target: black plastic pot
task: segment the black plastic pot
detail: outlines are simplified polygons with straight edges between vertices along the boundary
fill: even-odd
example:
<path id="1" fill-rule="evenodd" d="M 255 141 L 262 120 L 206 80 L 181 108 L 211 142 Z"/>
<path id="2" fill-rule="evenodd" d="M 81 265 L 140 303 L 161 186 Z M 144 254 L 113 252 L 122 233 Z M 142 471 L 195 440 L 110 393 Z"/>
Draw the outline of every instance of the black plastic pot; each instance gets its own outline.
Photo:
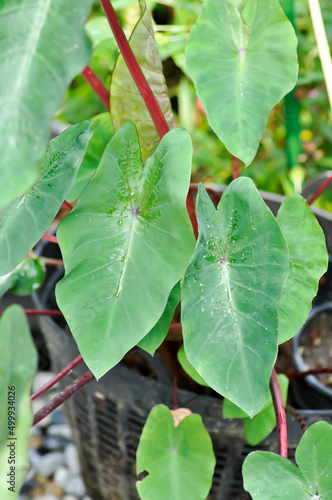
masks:
<path id="1" fill-rule="evenodd" d="M 304 360 L 303 353 L 306 349 L 315 350 L 315 338 L 311 337 L 314 334 L 320 335 L 319 329 L 326 329 L 331 327 L 331 337 L 332 335 L 332 302 L 327 302 L 313 308 L 306 322 L 297 334 L 292 340 L 293 359 L 296 370 L 300 372 L 313 368 L 317 368 L 320 366 L 309 366 Z M 297 401 L 300 407 L 304 408 L 321 409 L 330 409 L 332 415 L 332 390 L 326 386 L 314 375 L 310 375 L 302 379 L 295 379 L 293 382 L 293 390 Z M 331 365 L 332 355 L 330 358 L 330 367 Z"/>

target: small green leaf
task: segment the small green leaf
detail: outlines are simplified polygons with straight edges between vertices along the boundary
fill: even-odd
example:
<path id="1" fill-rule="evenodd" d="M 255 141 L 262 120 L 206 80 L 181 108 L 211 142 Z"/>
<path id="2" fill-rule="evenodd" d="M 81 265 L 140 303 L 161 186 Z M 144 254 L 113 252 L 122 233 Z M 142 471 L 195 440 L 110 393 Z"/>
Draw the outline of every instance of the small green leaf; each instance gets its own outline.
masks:
<path id="1" fill-rule="evenodd" d="M 286 499 L 307 500 L 330 500 L 332 496 L 332 426 L 326 422 L 319 422 L 309 427 L 304 434 L 297 448 L 295 457 L 299 468 L 283 457 L 267 452 L 254 452 L 248 455 L 243 465 L 244 488 L 251 494 L 254 500 L 282 500 Z"/>
<path id="2" fill-rule="evenodd" d="M 137 126 L 142 152 L 143 162 L 147 159 L 155 149 L 160 139 L 150 114 L 142 98 L 123 58 L 120 53 L 112 73 L 110 91 L 111 96 L 110 101 L 111 116 L 114 128 L 117 131 L 125 122 L 130 121 Z M 140 65 L 144 75 L 154 94 L 170 128 L 175 124 L 161 62 L 155 40 L 152 22 L 144 1 L 140 0 L 141 17 L 137 23 L 131 36 L 129 42 L 137 61 Z"/>
<path id="3" fill-rule="evenodd" d="M 0 277 L 14 270 L 17 266 L 48 229 L 62 204 L 74 181 L 79 167 L 85 154 L 88 142 L 92 135 L 90 122 L 84 121 L 67 129 L 60 135 L 51 141 L 44 159 L 40 176 L 35 185 L 24 195 L 16 198 L 0 212 Z"/>
<path id="4" fill-rule="evenodd" d="M 223 414 L 224 418 L 239 418 L 243 419 L 245 436 L 247 441 L 251 446 L 255 446 L 268 436 L 276 426 L 276 419 L 271 393 L 270 391 L 267 401 L 261 411 L 251 419 L 246 413 L 233 403 L 225 398 L 223 402 Z M 287 377 L 281 374 L 278 378 L 281 388 L 284 403 L 286 405 L 289 381 Z"/>
<path id="5" fill-rule="evenodd" d="M 195 382 L 201 385 L 209 387 L 209 386 L 205 381 L 198 373 L 188 360 L 185 353 L 183 345 L 177 352 L 177 358 L 183 369 Z"/>
<path id="6" fill-rule="evenodd" d="M 250 164 L 255 156 L 271 110 L 296 84 L 298 68 L 296 48 L 297 40 L 293 27 L 282 10 L 277 0 L 243 0 L 235 2 L 231 0 L 205 0 L 201 16 L 191 31 L 187 46 L 186 55 L 187 69 L 194 82 L 198 95 L 205 109 L 209 123 L 231 154 L 241 159 L 246 165 Z"/>
<path id="7" fill-rule="evenodd" d="M 65 91 L 74 77 L 88 64 L 91 54 L 90 44 L 83 28 L 93 0 L 49 0 L 45 2 L 34 2 L 30 0 L 1 0 L 0 5 L 0 54 L 0 74 L 5 75 L 0 81 L 1 109 L 0 134 L 1 167 L 0 172 L 2 187 L 0 208 L 6 206 L 15 198 L 28 190 L 38 177 L 37 163 L 41 159 L 49 137 L 49 121 L 60 105 Z"/>
<path id="8" fill-rule="evenodd" d="M 185 352 L 189 361 L 212 388 L 238 405 L 251 417 L 261 410 L 268 396 L 270 377 L 277 353 L 278 308 L 283 286 L 289 271 L 288 251 L 277 222 L 258 193 L 251 179 L 242 177 L 232 182 L 223 195 L 216 211 L 203 186 L 199 186 L 197 213 L 199 233 L 195 254 L 186 272 L 182 289 L 182 321 Z"/>
<path id="9" fill-rule="evenodd" d="M 29 398 L 32 379 L 37 367 L 37 354 L 30 335 L 29 328 L 24 312 L 20 306 L 14 305 L 6 310 L 0 320 L 0 350 L 2 354 L 2 360 L 0 364 L 0 378 L 1 382 L 0 401 L 0 498 L 6 500 L 10 500 L 17 497 L 22 482 L 28 470 L 28 463 L 27 454 L 29 430 L 32 422 L 32 414 Z M 9 459 L 13 457 L 15 452 L 15 470 L 14 491 L 7 489 L 13 485 L 7 483 L 8 475 L 14 469 L 10 469 Z M 14 422 L 14 427 L 8 424 Z"/>
<path id="10" fill-rule="evenodd" d="M 318 281 L 327 269 L 328 259 L 324 233 L 306 200 L 297 194 L 288 198 L 282 203 L 277 216 L 277 221 L 284 237 L 289 251 L 290 265 L 290 272 L 284 287 L 279 308 L 279 335 L 278 339 L 279 345 L 293 337 L 301 327 L 306 319 L 312 307 L 312 299 L 316 295 L 318 287 Z"/>
<path id="11" fill-rule="evenodd" d="M 194 247 L 194 237 L 186 206 L 186 198 L 190 182 L 192 149 L 190 136 L 184 129 L 178 128 L 171 131 L 164 136 L 156 150 L 143 167 L 136 128 L 129 121 L 114 136 L 106 148 L 97 171 L 86 187 L 74 208 L 60 223 L 57 234 L 63 257 L 66 275 L 56 286 L 56 298 L 74 336 L 84 360 L 96 377 L 100 377 L 110 369 L 154 327 L 164 311 L 171 290 L 182 276 L 188 263 Z"/>
<path id="12" fill-rule="evenodd" d="M 146 422 L 140 440 L 137 452 L 137 474 L 146 471 L 150 474 L 141 481 L 136 482 L 138 492 L 141 500 L 205 500 L 211 487 L 214 469 L 216 460 L 213 451 L 211 439 L 205 428 L 199 415 L 193 414 L 183 419 L 178 426 L 174 427 L 173 418 L 169 409 L 163 405 L 157 405 L 152 410 Z"/>
<path id="13" fill-rule="evenodd" d="M 153 355 L 158 348 L 162 343 L 167 335 L 171 321 L 173 317 L 175 309 L 180 301 L 181 295 L 181 291 L 180 280 L 173 288 L 171 292 L 165 309 L 162 315 L 156 324 L 152 329 L 137 345 L 144 350 L 150 354 Z"/>
<path id="14" fill-rule="evenodd" d="M 66 198 L 69 203 L 73 203 L 77 199 L 97 168 L 103 153 L 107 145 L 114 133 L 109 113 L 101 113 L 91 119 L 92 123 L 92 136 L 88 144 L 87 149 L 73 186 Z"/>
<path id="15" fill-rule="evenodd" d="M 10 273 L 4 276 L 0 277 L 0 297 L 2 297 L 4 293 L 10 290 L 17 295 L 26 295 L 30 294 L 39 288 L 44 280 L 45 270 L 42 261 L 39 259 L 27 257 Z"/>

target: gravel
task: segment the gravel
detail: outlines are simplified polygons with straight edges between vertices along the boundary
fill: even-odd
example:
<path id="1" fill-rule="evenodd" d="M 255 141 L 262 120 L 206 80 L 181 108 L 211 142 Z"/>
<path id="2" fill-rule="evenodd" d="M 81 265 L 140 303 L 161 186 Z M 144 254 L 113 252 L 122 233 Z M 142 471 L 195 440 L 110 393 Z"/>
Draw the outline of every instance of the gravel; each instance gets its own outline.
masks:
<path id="1" fill-rule="evenodd" d="M 71 440 L 72 433 L 70 428 L 67 424 L 60 409 L 57 409 L 45 419 L 30 429 L 29 446 L 28 454 L 29 458 L 29 471 L 20 490 L 19 500 L 92 500 L 86 493 L 86 489 L 82 478 L 77 451 Z M 33 403 L 33 412 L 35 412 L 50 400 L 58 392 L 53 388 L 38 398 Z M 54 373 L 42 371 L 36 374 L 33 384 L 33 391 L 35 391 L 53 377 Z"/>

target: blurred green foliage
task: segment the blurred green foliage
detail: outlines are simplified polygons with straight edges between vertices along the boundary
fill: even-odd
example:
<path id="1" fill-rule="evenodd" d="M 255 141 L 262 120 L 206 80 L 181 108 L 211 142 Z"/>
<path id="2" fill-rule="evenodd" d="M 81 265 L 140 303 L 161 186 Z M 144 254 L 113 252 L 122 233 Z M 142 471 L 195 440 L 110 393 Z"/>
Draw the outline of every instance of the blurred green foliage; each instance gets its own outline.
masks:
<path id="1" fill-rule="evenodd" d="M 271 113 L 257 156 L 249 168 L 240 167 L 241 174 L 251 177 L 259 189 L 288 195 L 301 190 L 304 185 L 322 171 L 332 170 L 332 120 L 307 0 L 281 0 L 281 4 L 287 13 L 293 8 L 294 22 L 298 39 L 299 73 L 298 82 L 292 96 L 280 102 Z M 194 151 L 192 181 L 222 184 L 228 184 L 232 178 L 232 158 L 210 127 L 197 99 L 194 87 L 187 74 L 185 66 L 184 49 L 191 27 L 201 12 L 202 0 L 167 0 L 156 2 L 150 0 L 146 3 L 153 16 L 156 40 L 158 44 L 177 124 L 186 128 L 192 136 Z M 107 87 L 118 52 L 115 40 L 97 1 L 86 28 L 93 45 L 93 58 L 90 65 Z M 90 118 L 106 110 L 82 77 L 78 76 L 74 81 L 57 116 L 60 120 L 71 123 Z M 138 2 L 134 0 L 114 0 L 113 4 L 128 38 L 138 18 Z M 331 0 L 320 0 L 328 41 L 332 46 L 332 17 Z M 314 204 L 332 210 L 332 187 Z M 294 123 L 289 123 L 293 116 Z"/>

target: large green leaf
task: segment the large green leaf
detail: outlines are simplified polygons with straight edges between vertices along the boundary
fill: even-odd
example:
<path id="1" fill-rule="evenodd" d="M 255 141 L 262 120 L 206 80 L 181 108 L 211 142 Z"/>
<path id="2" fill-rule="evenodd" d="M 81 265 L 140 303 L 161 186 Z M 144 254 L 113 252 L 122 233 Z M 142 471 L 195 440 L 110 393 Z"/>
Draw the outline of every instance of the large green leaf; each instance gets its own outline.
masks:
<path id="1" fill-rule="evenodd" d="M 7 274 L 14 269 L 48 229 L 72 185 L 87 148 L 88 142 L 92 134 L 90 122 L 84 121 L 65 130 L 62 134 L 51 141 L 45 156 L 39 178 L 33 187 L 25 194 L 16 198 L 0 212 L 0 276 Z"/>
<path id="2" fill-rule="evenodd" d="M 0 208 L 4 207 L 15 197 L 29 189 L 38 176 L 37 163 L 41 158 L 48 139 L 48 128 L 50 119 L 61 103 L 65 90 L 75 75 L 79 73 L 88 62 L 91 54 L 89 41 L 82 29 L 93 0 L 47 0 L 38 0 L 34 2 L 30 0 L 1 0 L 0 5 L 0 51 L 1 55 L 0 72 L 3 76 L 0 83 L 1 106 L 0 137 L 2 192 Z"/>
<path id="3" fill-rule="evenodd" d="M 170 324 L 174 314 L 175 309 L 180 302 L 181 294 L 181 287 L 179 281 L 172 289 L 168 299 L 166 307 L 162 315 L 156 324 L 152 329 L 137 345 L 144 350 L 150 354 L 153 355 L 158 348 L 162 343 L 166 337 L 169 329 Z"/>
<path id="4" fill-rule="evenodd" d="M 211 487 L 215 461 L 211 439 L 204 426 L 200 416 L 196 414 L 190 415 L 183 419 L 177 427 L 174 426 L 173 418 L 169 409 L 163 405 L 157 405 L 152 410 L 143 429 L 137 452 L 137 474 L 146 471 L 150 474 L 141 481 L 136 482 L 137 489 L 142 500 L 205 500 Z"/>
<path id="5" fill-rule="evenodd" d="M 270 375 L 277 353 L 278 306 L 285 280 L 289 272 L 288 251 L 277 222 L 258 193 L 251 179 L 242 177 L 232 182 L 223 195 L 216 211 L 202 184 L 199 187 L 197 210 L 199 233 L 195 254 L 185 276 L 182 291 L 182 321 L 185 351 L 189 361 L 208 384 L 218 392 L 232 401 L 252 417 L 262 408 L 268 396 Z"/>
<path id="6" fill-rule="evenodd" d="M 17 295 L 29 295 L 40 287 L 44 279 L 45 271 L 44 266 L 40 258 L 27 257 L 10 273 L 0 277 L 0 299 L 4 293 L 10 290 Z"/>
<path id="7" fill-rule="evenodd" d="M 66 318 L 85 361 L 96 377 L 100 377 L 112 367 L 151 330 L 164 311 L 171 289 L 181 277 L 188 263 L 194 247 L 194 237 L 186 207 L 186 196 L 189 188 L 192 148 L 189 134 L 183 129 L 175 129 L 165 135 L 154 154 L 147 161 L 144 168 L 140 156 L 138 136 L 134 125 L 128 122 L 113 137 L 106 149 L 96 173 L 86 187 L 74 208 L 61 222 L 57 233 L 64 260 L 66 275 L 57 285 L 56 295 L 59 306 Z"/>
<path id="8" fill-rule="evenodd" d="M 310 312 L 312 299 L 316 295 L 318 287 L 318 281 L 327 269 L 328 259 L 324 233 L 311 209 L 307 204 L 304 198 L 297 194 L 288 198 L 282 203 L 277 216 L 277 221 L 288 246 L 290 262 L 290 272 L 284 287 L 279 309 L 279 335 L 278 342 L 282 343 L 294 336 L 303 324 Z"/>
<path id="9" fill-rule="evenodd" d="M 0 349 L 3 357 L 0 366 L 0 490 L 1 499 L 10 500 L 17 498 L 20 486 L 28 470 L 28 463 L 27 454 L 29 430 L 32 422 L 32 415 L 29 397 L 32 379 L 37 367 L 37 354 L 31 338 L 27 321 L 21 307 L 15 305 L 8 308 L 4 313 L 0 321 Z M 15 466 L 14 480 L 8 475 L 14 471 L 10 468 Z M 9 490 L 12 486 L 15 490 Z M 12 480 L 12 483 L 6 482 Z"/>
<path id="10" fill-rule="evenodd" d="M 252 0 L 205 0 L 202 13 L 196 25 L 192 28 L 187 47 L 186 55 L 187 69 L 194 82 L 199 97 L 205 109 L 210 125 L 231 153 L 242 160 L 246 165 L 250 164 L 255 156 L 271 109 L 295 86 L 298 70 L 296 49 L 297 39 L 291 24 L 283 12 L 277 0 L 266 0 L 262 1 Z"/>
<path id="11" fill-rule="evenodd" d="M 296 451 L 296 460 L 299 468 L 283 457 L 267 452 L 256 452 L 249 454 L 244 463 L 243 467 L 244 487 L 252 496 L 254 500 L 282 500 L 286 499 L 307 500 L 330 500 L 332 496 L 332 426 L 326 422 L 319 422 L 309 427 L 303 436 Z"/>
<path id="12" fill-rule="evenodd" d="M 102 113 L 92 118 L 92 136 L 90 140 L 83 160 L 78 172 L 73 186 L 66 198 L 70 203 L 75 201 L 77 199 L 97 168 L 101 157 L 114 132 L 108 111 L 107 113 Z"/>
<path id="13" fill-rule="evenodd" d="M 271 392 L 269 392 L 268 399 L 260 412 L 252 418 L 251 418 L 242 410 L 227 399 L 224 399 L 223 404 L 223 414 L 224 418 L 239 418 L 243 419 L 245 436 L 247 441 L 251 446 L 255 446 L 268 436 L 276 426 L 276 419 Z M 278 378 L 280 384 L 284 405 L 286 405 L 289 381 L 289 379 L 281 373 Z"/>
<path id="14" fill-rule="evenodd" d="M 147 159 L 154 150 L 160 139 L 150 114 L 127 67 L 122 55 L 119 55 L 112 74 L 110 91 L 111 95 L 110 103 L 112 123 L 116 131 L 127 121 L 132 121 L 137 126 L 142 152 L 143 162 Z M 144 1 L 140 0 L 141 16 L 130 38 L 129 42 L 135 56 L 156 98 L 170 128 L 174 125 L 174 120 L 158 50 L 154 37 L 152 22 Z"/>

